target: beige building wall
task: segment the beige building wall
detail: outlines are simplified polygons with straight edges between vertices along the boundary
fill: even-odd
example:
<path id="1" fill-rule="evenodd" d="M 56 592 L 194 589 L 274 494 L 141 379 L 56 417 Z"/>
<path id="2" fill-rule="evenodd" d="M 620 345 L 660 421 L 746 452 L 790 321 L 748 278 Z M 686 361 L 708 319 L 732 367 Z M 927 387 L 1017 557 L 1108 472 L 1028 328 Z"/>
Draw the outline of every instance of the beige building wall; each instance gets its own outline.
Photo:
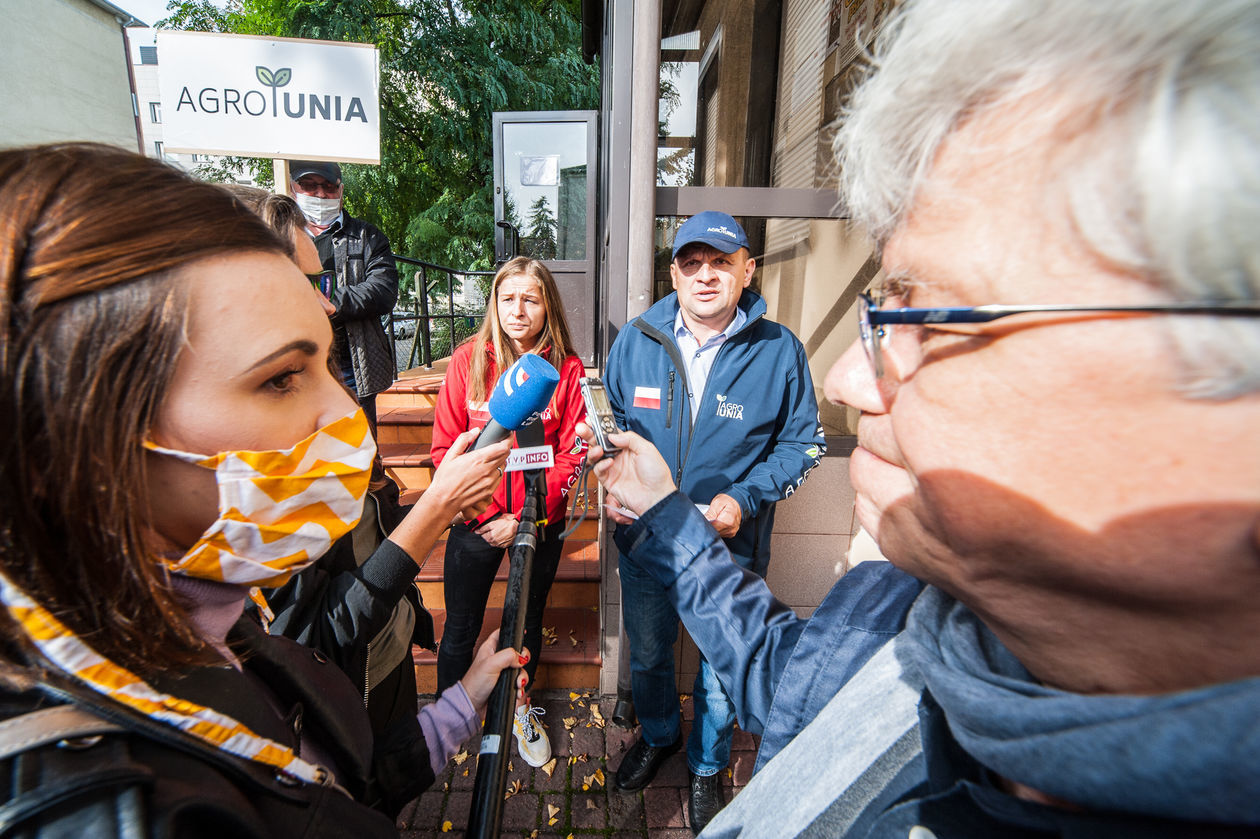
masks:
<path id="1" fill-rule="evenodd" d="M 128 61 L 120 23 L 115 14 L 89 0 L 0 0 L 0 16 L 9 35 L 0 54 L 0 148 L 65 140 L 92 140 L 134 150 L 139 149 L 128 74 Z"/>

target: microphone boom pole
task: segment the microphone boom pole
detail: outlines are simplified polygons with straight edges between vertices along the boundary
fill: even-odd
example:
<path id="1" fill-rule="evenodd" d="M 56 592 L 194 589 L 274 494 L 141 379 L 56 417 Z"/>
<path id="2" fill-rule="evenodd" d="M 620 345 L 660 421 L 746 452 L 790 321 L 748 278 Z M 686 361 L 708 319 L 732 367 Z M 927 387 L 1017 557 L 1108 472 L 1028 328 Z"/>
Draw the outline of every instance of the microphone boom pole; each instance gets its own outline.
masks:
<path id="1" fill-rule="evenodd" d="M 513 667 L 502 671 L 488 702 L 477 765 L 467 836 L 479 839 L 496 839 L 500 834 L 516 697 L 517 682 L 522 668 Z M 532 576 L 532 565 L 538 539 L 538 521 L 545 513 L 545 483 L 543 470 L 525 470 L 524 474 L 526 489 L 520 522 L 510 552 L 510 567 L 500 632 L 499 649 L 512 648 L 520 650 L 523 641 L 526 609 Z M 530 650 L 531 656 L 537 657 L 540 651 Z"/>

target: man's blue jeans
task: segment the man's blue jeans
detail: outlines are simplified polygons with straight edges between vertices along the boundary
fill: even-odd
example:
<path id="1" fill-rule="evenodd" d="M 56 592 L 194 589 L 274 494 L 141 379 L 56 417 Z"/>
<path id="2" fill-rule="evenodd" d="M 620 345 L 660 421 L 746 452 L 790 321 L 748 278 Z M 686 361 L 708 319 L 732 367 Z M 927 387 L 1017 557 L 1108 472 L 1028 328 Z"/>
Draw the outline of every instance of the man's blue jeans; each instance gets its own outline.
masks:
<path id="1" fill-rule="evenodd" d="M 674 645 L 678 636 L 679 619 L 662 585 L 622 555 L 619 568 L 624 626 L 629 641 L 632 688 L 636 714 L 642 727 L 642 737 L 650 746 L 663 747 L 675 742 L 681 731 L 681 719 L 675 671 Z M 735 712 L 733 705 L 711 667 L 702 657 L 693 690 L 694 721 L 687 745 L 687 757 L 690 770 L 697 775 L 713 775 L 729 765 Z"/>

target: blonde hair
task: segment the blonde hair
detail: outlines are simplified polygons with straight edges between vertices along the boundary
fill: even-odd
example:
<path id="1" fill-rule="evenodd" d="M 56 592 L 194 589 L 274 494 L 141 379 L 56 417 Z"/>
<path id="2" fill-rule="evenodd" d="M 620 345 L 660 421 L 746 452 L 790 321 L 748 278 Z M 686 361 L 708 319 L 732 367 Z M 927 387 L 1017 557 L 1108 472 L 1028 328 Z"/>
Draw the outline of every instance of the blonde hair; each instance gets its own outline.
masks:
<path id="1" fill-rule="evenodd" d="M 492 391 L 499 374 L 517 360 L 521 354 L 517 352 L 511 340 L 502 329 L 497 310 L 498 291 L 505 280 L 519 276 L 525 276 L 536 280 L 541 291 L 546 321 L 531 352 L 545 357 L 558 371 L 567 356 L 576 354 L 558 288 L 551 273 L 541 262 L 525 257 L 516 257 L 500 267 L 492 282 L 486 313 L 481 328 L 469 341 L 475 343 L 469 368 L 467 394 L 470 402 L 484 402 Z M 493 348 L 496 371 L 495 380 L 487 381 L 488 369 L 487 354 L 483 351 L 488 343 Z"/>

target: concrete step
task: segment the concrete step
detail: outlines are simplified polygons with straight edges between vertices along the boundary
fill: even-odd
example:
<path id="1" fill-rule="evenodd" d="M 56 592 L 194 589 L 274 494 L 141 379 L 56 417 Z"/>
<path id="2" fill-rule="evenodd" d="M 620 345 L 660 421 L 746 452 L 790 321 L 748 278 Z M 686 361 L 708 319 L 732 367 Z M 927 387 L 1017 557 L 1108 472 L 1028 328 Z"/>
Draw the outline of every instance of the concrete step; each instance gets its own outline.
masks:
<path id="1" fill-rule="evenodd" d="M 560 688 L 569 689 L 598 688 L 601 659 L 599 639 L 599 618 L 598 607 L 547 608 L 543 617 L 544 643 L 534 689 Z M 418 689 L 422 695 L 436 692 L 436 654 L 413 647 Z M 488 608 L 478 645 L 501 625 L 502 608 Z M 445 624 L 446 610 L 430 608 L 439 639 Z"/>

